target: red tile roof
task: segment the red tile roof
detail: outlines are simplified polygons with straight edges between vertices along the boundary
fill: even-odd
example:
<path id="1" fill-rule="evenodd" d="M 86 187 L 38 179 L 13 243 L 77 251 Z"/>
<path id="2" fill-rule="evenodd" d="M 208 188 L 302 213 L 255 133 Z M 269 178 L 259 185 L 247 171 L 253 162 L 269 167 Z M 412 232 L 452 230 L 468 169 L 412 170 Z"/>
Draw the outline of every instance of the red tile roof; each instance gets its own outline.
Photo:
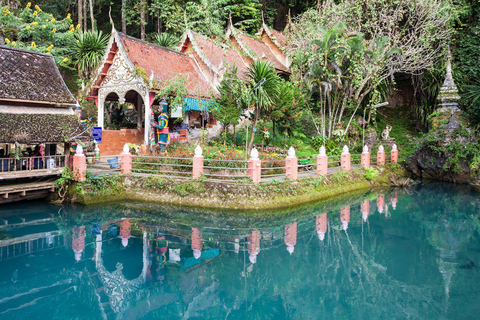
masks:
<path id="1" fill-rule="evenodd" d="M 201 50 L 204 57 L 210 61 L 217 69 L 221 73 L 225 72 L 227 65 L 231 67 L 235 66 L 237 67 L 237 71 L 240 77 L 244 77 L 246 73 L 248 68 L 244 61 L 236 49 L 233 48 L 223 47 L 212 40 L 202 35 L 192 32 L 188 33 L 193 36 L 197 46 Z"/>
<path id="2" fill-rule="evenodd" d="M 189 95 L 203 97 L 211 97 L 214 90 L 203 75 L 200 69 L 193 58 L 184 54 L 128 36 L 122 33 L 118 32 L 120 39 L 125 50 L 133 64 L 145 70 L 148 78 L 154 73 L 154 80 L 161 82 L 172 79 L 177 75 L 183 75 L 187 77 L 187 92 Z"/>
<path id="3" fill-rule="evenodd" d="M 289 69 L 279 61 L 275 56 L 268 46 L 263 42 L 259 40 L 250 37 L 246 35 L 240 31 L 236 30 L 235 37 L 240 40 L 242 44 L 248 48 L 252 52 L 253 52 L 257 59 L 262 60 L 267 60 L 271 63 L 274 68 L 278 70 L 286 71 Z M 246 52 L 247 55 L 250 55 L 252 53 Z"/>
<path id="4" fill-rule="evenodd" d="M 280 49 L 284 49 L 282 48 L 287 46 L 287 41 L 286 37 L 283 33 L 276 30 L 272 28 L 269 28 L 268 31 L 272 34 L 270 35 L 276 39 L 272 39 L 273 42 L 277 42 L 281 47 Z M 268 35 L 268 32 L 267 33 Z"/>

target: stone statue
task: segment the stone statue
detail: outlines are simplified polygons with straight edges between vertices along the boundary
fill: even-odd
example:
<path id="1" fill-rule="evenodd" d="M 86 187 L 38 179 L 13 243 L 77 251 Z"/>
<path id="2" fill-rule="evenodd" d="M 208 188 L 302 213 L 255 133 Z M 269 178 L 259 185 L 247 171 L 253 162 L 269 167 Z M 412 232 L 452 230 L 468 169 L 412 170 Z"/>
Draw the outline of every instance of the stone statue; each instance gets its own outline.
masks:
<path id="1" fill-rule="evenodd" d="M 158 141 L 159 148 L 161 153 L 165 153 L 167 149 L 166 148 L 168 143 L 169 133 L 168 120 L 169 120 L 167 112 L 168 103 L 164 100 L 163 99 L 160 103 L 160 107 L 159 109 L 161 113 L 160 114 L 158 118 L 158 121 L 151 126 L 157 129 Z"/>
<path id="2" fill-rule="evenodd" d="M 392 129 L 392 127 L 391 126 L 387 124 L 385 129 L 383 130 L 381 136 L 383 141 L 384 140 L 390 140 L 390 135 L 389 137 L 390 132 Z"/>

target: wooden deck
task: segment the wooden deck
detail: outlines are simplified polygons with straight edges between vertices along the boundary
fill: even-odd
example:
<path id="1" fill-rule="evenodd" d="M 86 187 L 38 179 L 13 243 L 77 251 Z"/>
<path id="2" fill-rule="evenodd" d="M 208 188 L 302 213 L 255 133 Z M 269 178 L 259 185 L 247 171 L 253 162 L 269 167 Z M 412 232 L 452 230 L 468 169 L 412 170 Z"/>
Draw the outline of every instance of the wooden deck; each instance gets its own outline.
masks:
<path id="1" fill-rule="evenodd" d="M 0 204 L 17 201 L 29 199 L 36 198 L 43 196 L 55 190 L 55 183 L 52 181 L 46 181 L 42 182 L 37 182 L 17 184 L 13 185 L 1 186 L 0 189 Z"/>
<path id="2" fill-rule="evenodd" d="M 63 171 L 63 167 L 60 168 L 46 169 L 29 170 L 15 171 L 4 172 L 0 172 L 0 180 L 19 179 L 27 178 L 31 178 L 47 176 L 53 176 L 53 175 L 57 176 L 61 175 L 62 171 Z"/>

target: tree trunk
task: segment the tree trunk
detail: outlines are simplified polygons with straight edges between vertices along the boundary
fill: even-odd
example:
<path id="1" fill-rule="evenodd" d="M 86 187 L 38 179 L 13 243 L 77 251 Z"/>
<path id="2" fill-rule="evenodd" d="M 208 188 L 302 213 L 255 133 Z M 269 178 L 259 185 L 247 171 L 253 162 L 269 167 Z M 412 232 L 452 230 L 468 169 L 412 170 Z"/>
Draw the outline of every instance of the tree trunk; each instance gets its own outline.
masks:
<path id="1" fill-rule="evenodd" d="M 95 31 L 94 17 L 93 10 L 93 0 L 89 0 L 89 4 L 90 14 L 91 25 L 92 31 Z"/>
<path id="2" fill-rule="evenodd" d="M 88 27 L 87 22 L 87 10 L 86 1 L 88 0 L 83 0 L 83 19 L 84 31 L 87 31 Z"/>
<path id="3" fill-rule="evenodd" d="M 275 122 L 273 119 L 272 124 L 272 141 L 273 149 L 275 149 Z"/>
<path id="4" fill-rule="evenodd" d="M 83 0 L 78 0 L 78 23 L 80 26 L 80 30 L 84 31 L 83 30 Z"/>
<path id="5" fill-rule="evenodd" d="M 237 145 L 236 140 L 236 125 L 234 125 L 233 128 L 234 140 L 233 138 L 234 142 L 234 147 L 238 146 Z"/>
<path id="6" fill-rule="evenodd" d="M 140 0 L 140 20 L 141 34 L 140 36 L 141 40 L 145 40 L 145 25 L 146 23 L 145 18 L 146 4 L 146 0 Z"/>
<path id="7" fill-rule="evenodd" d="M 122 0 L 121 11 L 121 15 L 122 31 L 125 35 L 126 33 L 126 17 L 125 12 L 126 0 Z"/>
<path id="8" fill-rule="evenodd" d="M 253 144 L 255 133 L 255 131 L 254 131 L 256 127 L 260 113 L 260 110 L 257 106 L 255 109 L 255 116 L 254 121 L 252 125 L 252 131 L 250 141 L 248 146 L 248 150 L 251 150 Z"/>

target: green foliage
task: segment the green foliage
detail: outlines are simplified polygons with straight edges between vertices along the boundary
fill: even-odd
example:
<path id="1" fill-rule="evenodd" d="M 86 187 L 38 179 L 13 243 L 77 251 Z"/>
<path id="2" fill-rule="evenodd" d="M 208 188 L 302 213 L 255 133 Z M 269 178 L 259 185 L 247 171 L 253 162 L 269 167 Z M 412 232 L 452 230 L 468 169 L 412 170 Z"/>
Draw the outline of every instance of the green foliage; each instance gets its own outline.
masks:
<path id="1" fill-rule="evenodd" d="M 378 177 L 379 173 L 378 171 L 371 167 L 369 168 L 363 168 L 364 172 L 363 177 L 369 181 L 374 180 Z"/>
<path id="2" fill-rule="evenodd" d="M 206 192 L 206 188 L 204 186 L 201 182 L 187 182 L 189 183 L 184 183 L 178 184 L 174 186 L 174 190 L 179 196 L 184 197 L 190 194 L 197 194 Z"/>
<path id="3" fill-rule="evenodd" d="M 164 33 L 158 34 L 157 32 L 154 37 L 153 42 L 156 44 L 167 48 L 174 49 L 177 43 L 178 43 L 178 39 L 173 35 L 169 33 Z"/>
<path id="4" fill-rule="evenodd" d="M 86 31 L 84 32 L 80 32 L 75 35 L 75 56 L 77 61 L 77 65 L 80 71 L 84 71 L 88 74 L 95 69 L 96 69 L 104 55 L 105 51 L 109 38 L 107 34 L 103 34 L 102 31 Z"/>

